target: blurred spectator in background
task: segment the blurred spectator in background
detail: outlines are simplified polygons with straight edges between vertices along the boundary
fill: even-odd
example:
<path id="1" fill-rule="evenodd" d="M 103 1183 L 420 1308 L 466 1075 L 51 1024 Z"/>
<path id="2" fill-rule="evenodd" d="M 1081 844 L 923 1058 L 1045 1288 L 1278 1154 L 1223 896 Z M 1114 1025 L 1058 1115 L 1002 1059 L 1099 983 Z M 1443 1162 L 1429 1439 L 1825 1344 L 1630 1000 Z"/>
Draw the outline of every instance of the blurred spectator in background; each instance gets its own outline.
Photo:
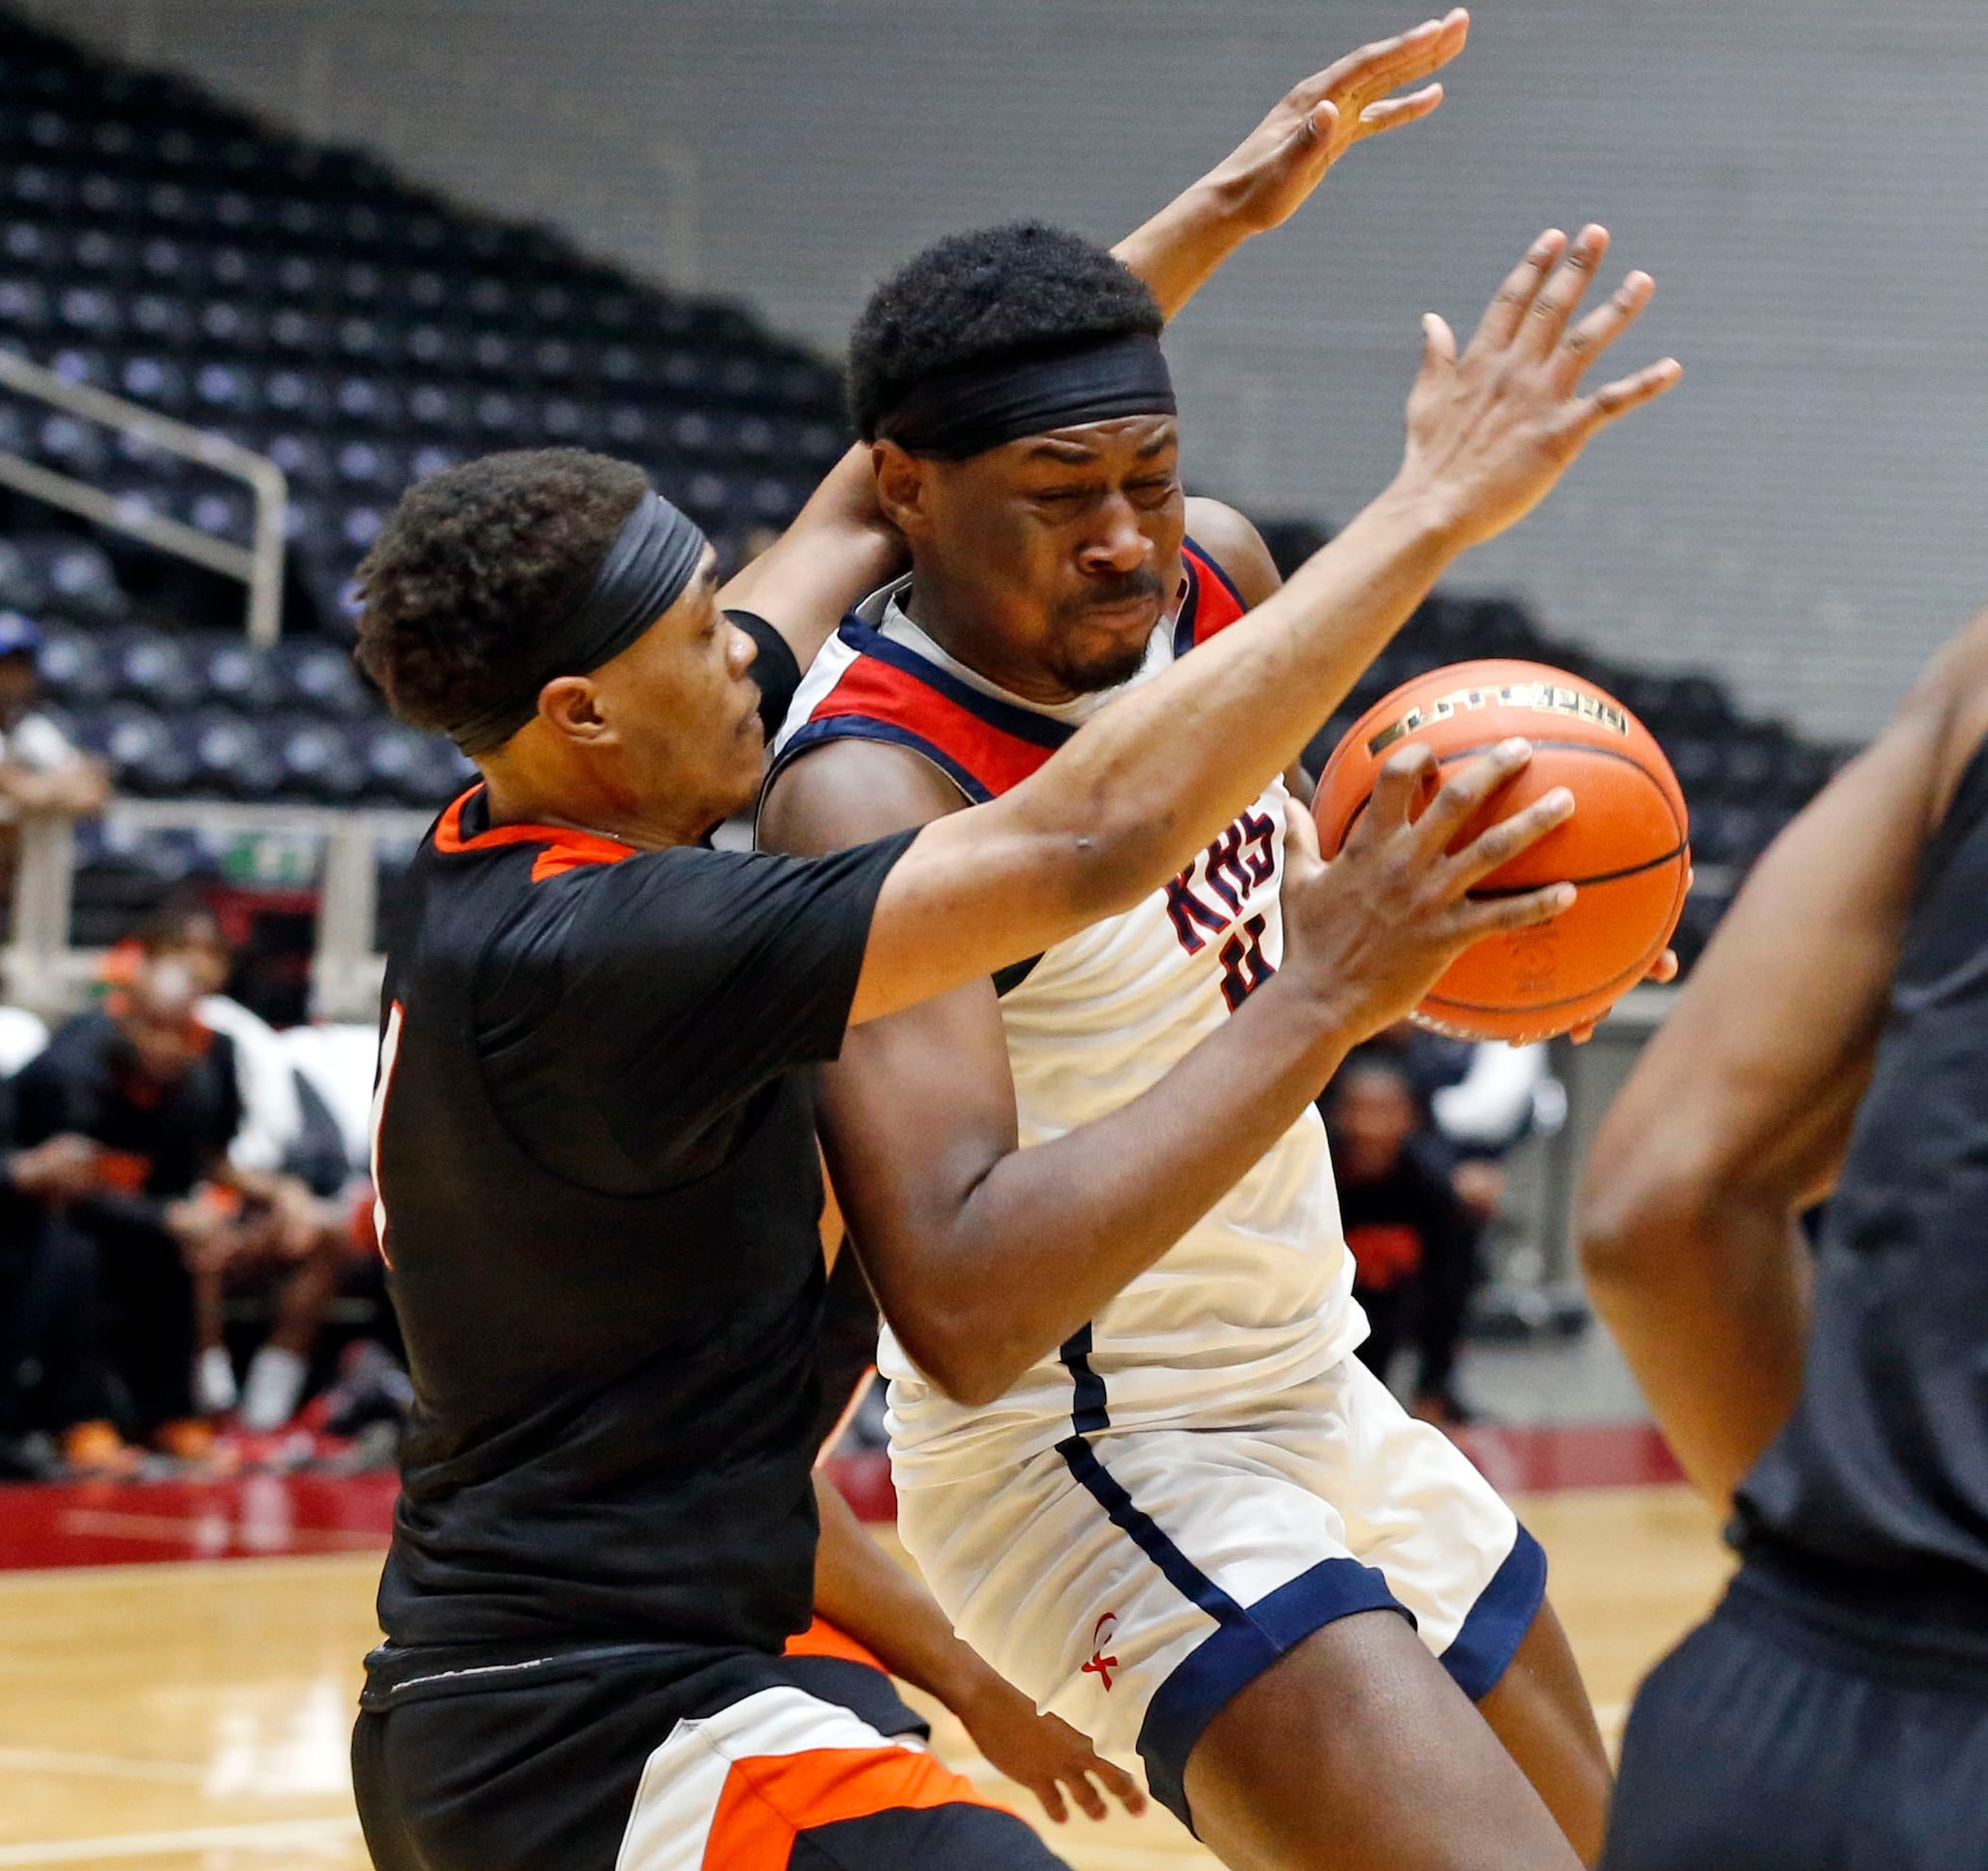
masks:
<path id="1" fill-rule="evenodd" d="M 1401 1346 L 1412 1340 L 1419 1355 L 1413 1407 L 1425 1419 L 1451 1428 L 1471 1420 L 1455 1389 L 1455 1371 L 1475 1270 L 1479 1222 L 1459 1199 L 1439 1150 L 1432 1149 L 1423 1108 L 1403 1057 L 1387 1048 L 1361 1048 L 1347 1059 L 1322 1098 L 1345 1235 L 1355 1262 L 1355 1291 L 1372 1328 L 1357 1354 L 1384 1382 Z"/>
<path id="2" fill-rule="evenodd" d="M 58 1454 L 72 1470 L 88 1473 L 130 1472 L 137 1462 L 109 1422 L 110 1405 L 96 1340 L 97 1309 L 94 1253 L 88 1240 L 64 1220 L 64 1208 L 96 1184 L 98 1145 L 76 1135 L 62 1135 L 29 1149 L 0 1154 L 0 1477 L 32 1478 L 51 1471 Z M 12 1135 L 11 1088 L 0 1089 L 0 1129 Z"/>
<path id="3" fill-rule="evenodd" d="M 114 1388 L 115 1417 L 123 1433 L 150 1440 L 167 1453 L 195 1460 L 211 1451 L 211 1432 L 195 1413 L 192 1387 L 196 1327 L 195 1272 L 218 1251 L 229 1220 L 223 1203 L 202 1188 L 224 1163 L 240 1114 L 232 1046 L 197 1020 L 198 984 L 181 964 L 157 963 L 144 966 L 108 998 L 103 1011 L 80 1014 L 64 1024 L 16 1080 L 18 1142 L 27 1150 L 62 1136 L 84 1136 L 99 1146 L 88 1185 L 70 1203 L 69 1218 L 95 1248 L 102 1311 L 103 1351 Z"/>
<path id="4" fill-rule="evenodd" d="M 313 1343 L 347 1268 L 350 1238 L 346 1208 L 313 1200 L 340 1196 L 347 1180 L 346 1149 L 338 1126 L 323 1101 L 296 1069 L 280 1033 L 226 992 L 235 958 L 215 916 L 204 906 L 187 903 L 158 911 L 107 959 L 106 976 L 114 985 L 148 965 L 169 963 L 184 967 L 200 992 L 195 1014 L 203 1026 L 227 1039 L 233 1060 L 241 1123 L 227 1145 L 228 1185 L 248 1202 L 242 1220 L 218 1240 L 195 1279 L 199 1304 L 195 1402 L 209 1415 L 239 1409 L 240 1426 L 263 1435 L 287 1423 L 304 1397 Z M 273 1323 L 239 1386 L 223 1328 L 223 1296 L 245 1287 L 273 1288 Z"/>
<path id="5" fill-rule="evenodd" d="M 1506 1187 L 1504 1159 L 1515 1146 L 1536 1133 L 1553 1134 L 1565 1119 L 1565 1091 L 1550 1074 L 1548 1048 L 1543 1044 L 1467 1043 L 1439 1069 L 1423 1068 L 1427 1099 L 1437 1137 L 1450 1153 L 1452 1188 L 1483 1226 L 1496 1220 L 1504 1207 Z"/>
<path id="6" fill-rule="evenodd" d="M 101 763 L 75 746 L 52 717 L 38 707 L 40 685 L 37 659 L 42 640 L 38 626 L 17 612 L 0 612 L 0 796 L 22 811 L 57 811 L 85 815 L 100 812 L 111 794 L 107 772 Z"/>
<path id="7" fill-rule="evenodd" d="M 154 913 L 106 961 L 106 979 L 112 981 L 145 960 L 175 960 L 187 967 L 202 991 L 197 1014 L 207 1027 L 228 1037 L 234 1048 L 242 1123 L 229 1148 L 229 1162 L 237 1171 L 295 1175 L 321 1197 L 339 1193 L 348 1178 L 348 1153 L 341 1126 L 310 1079 L 297 1069 L 294 1053 L 284 1034 L 227 992 L 237 960 L 214 913 L 201 903 L 170 905 Z"/>
<path id="8" fill-rule="evenodd" d="M 38 627 L 21 613 L 0 611 L 0 800 L 12 809 L 0 823 L 0 900 L 11 909 L 19 852 L 18 815 L 53 811 L 86 816 L 101 811 L 111 792 L 106 767 L 74 745 L 53 718 L 39 708 L 40 686 L 37 657 L 42 641 Z"/>

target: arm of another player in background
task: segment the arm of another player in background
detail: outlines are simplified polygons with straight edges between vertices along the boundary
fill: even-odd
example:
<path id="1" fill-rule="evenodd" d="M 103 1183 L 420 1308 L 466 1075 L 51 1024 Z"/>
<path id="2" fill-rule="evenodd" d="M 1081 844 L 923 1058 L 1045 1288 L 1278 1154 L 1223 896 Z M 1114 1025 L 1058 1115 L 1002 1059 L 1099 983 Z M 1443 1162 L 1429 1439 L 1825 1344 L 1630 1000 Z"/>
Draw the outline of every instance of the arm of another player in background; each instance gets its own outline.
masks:
<path id="1" fill-rule="evenodd" d="M 1053 1716 L 1043 1715 L 955 1634 L 943 1610 L 906 1567 L 895 1562 L 864 1529 L 833 1483 L 818 1470 L 814 1481 L 822 1528 L 816 1558 L 814 1609 L 824 1620 L 868 1648 L 894 1675 L 937 1699 L 959 1719 L 981 1753 L 1003 1774 L 1035 1793 L 1052 1822 L 1066 1819 L 1065 1793 L 1093 1820 L 1104 1820 L 1108 1810 L 1092 1778 L 1135 1815 L 1146 1805 L 1143 1792 L 1129 1774 L 1097 1756 L 1088 1739 Z"/>
<path id="2" fill-rule="evenodd" d="M 1692 1481 L 1722 1506 L 1790 1414 L 1801 1388 L 1806 1330 L 1806 1254 L 1792 1219 L 1833 1188 L 1880 1033 L 1921 850 L 1988 722 L 1988 618 L 1943 651 L 1878 740 L 1808 807 L 1763 857 L 1605 1120 L 1591 1154 L 1581 1194 L 1580 1250 L 1590 1292 Z"/>
<path id="3" fill-rule="evenodd" d="M 1428 116 L 1442 100 L 1440 85 L 1396 101 L 1385 94 L 1431 74 L 1462 50 L 1469 16 L 1460 10 L 1396 38 L 1363 48 L 1294 88 L 1235 151 L 1113 250 L 1153 290 L 1168 318 L 1174 317 L 1238 246 L 1289 218 L 1352 142 Z M 787 641 L 803 673 L 851 606 L 905 569 L 902 543 L 877 507 L 869 448 L 858 444 L 836 464 L 778 542 L 730 579 L 718 594 L 719 607 L 760 615 Z"/>

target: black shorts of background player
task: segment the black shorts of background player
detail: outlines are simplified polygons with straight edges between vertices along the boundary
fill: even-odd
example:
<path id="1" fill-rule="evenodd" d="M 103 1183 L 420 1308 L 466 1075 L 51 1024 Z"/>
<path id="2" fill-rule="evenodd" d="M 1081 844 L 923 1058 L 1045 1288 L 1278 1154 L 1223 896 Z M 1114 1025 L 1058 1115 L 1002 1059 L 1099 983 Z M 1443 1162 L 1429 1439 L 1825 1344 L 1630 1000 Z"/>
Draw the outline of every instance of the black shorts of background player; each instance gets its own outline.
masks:
<path id="1" fill-rule="evenodd" d="M 1585 1187 L 1583 1256 L 1591 1290 L 1691 1477 L 1729 1520 L 1743 1563 L 1724 1603 L 1643 1685 L 1627 1726 L 1618 1811 L 1605 1863 L 1626 1871 L 1834 1866 L 1844 1871 L 1925 1871 L 1988 1863 L 1988 1254 L 1983 1240 L 1988 1078 L 1988 618 L 1945 647 L 1880 737 L 1798 817 L 1750 878 L 1599 1134 Z M 1813 1262 L 1795 1221 L 1828 1197 Z"/>

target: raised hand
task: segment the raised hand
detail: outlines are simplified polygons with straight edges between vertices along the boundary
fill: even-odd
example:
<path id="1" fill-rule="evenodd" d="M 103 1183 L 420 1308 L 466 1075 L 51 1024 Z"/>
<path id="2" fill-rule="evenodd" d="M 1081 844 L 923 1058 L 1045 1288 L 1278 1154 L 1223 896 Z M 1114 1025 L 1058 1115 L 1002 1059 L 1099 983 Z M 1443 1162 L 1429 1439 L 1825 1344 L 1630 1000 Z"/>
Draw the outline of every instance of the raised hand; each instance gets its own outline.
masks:
<path id="1" fill-rule="evenodd" d="M 1112 249 L 1150 287 L 1167 318 L 1174 318 L 1240 244 L 1289 218 L 1353 142 L 1425 118 L 1442 103 L 1442 86 L 1433 83 L 1403 98 L 1387 94 L 1426 78 L 1454 58 L 1466 40 L 1470 16 L 1461 8 L 1401 35 L 1363 48 L 1295 86 L 1230 155 Z"/>
<path id="2" fill-rule="evenodd" d="M 1432 500 L 1465 546 L 1507 530 L 1540 502 L 1598 429 L 1663 396 L 1681 378 L 1680 364 L 1669 358 L 1583 394 L 1580 380 L 1592 364 L 1636 320 L 1654 292 L 1649 274 L 1631 271 L 1611 298 L 1575 323 L 1573 316 L 1609 246 L 1606 229 L 1590 224 L 1568 245 L 1559 229 L 1542 234 L 1496 295 L 1461 358 L 1450 326 L 1436 314 L 1427 315 L 1423 365 L 1409 400 L 1407 448 L 1396 490 Z"/>
<path id="3" fill-rule="evenodd" d="M 1286 947 L 1278 980 L 1316 991 L 1337 1030 L 1363 1038 L 1405 1017 L 1459 954 L 1482 937 L 1543 923 L 1572 906 L 1575 890 L 1567 883 L 1480 902 L 1469 898 L 1470 889 L 1565 821 L 1575 809 L 1571 793 L 1559 787 L 1452 852 L 1459 835 L 1533 757 L 1530 742 L 1509 739 L 1436 788 L 1436 756 L 1424 743 L 1408 742 L 1384 763 L 1367 807 L 1339 854 L 1329 865 L 1320 864 L 1309 811 L 1291 808 L 1282 899 Z"/>
<path id="4" fill-rule="evenodd" d="M 1417 122 L 1434 112 L 1443 100 L 1443 86 L 1430 83 L 1405 98 L 1388 95 L 1429 77 L 1456 57 L 1465 45 L 1471 20 L 1460 7 L 1392 38 L 1367 45 L 1294 86 L 1236 150 L 1205 179 L 1229 195 L 1236 220 L 1251 233 L 1280 225 L 1304 202 L 1331 166 L 1358 140 Z"/>

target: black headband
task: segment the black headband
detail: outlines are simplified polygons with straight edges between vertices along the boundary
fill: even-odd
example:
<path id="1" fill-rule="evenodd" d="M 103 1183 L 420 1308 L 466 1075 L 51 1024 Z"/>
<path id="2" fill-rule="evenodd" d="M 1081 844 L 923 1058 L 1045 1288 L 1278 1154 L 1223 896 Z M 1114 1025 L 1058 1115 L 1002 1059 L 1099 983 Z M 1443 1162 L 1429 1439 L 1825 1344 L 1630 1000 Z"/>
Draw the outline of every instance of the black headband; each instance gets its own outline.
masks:
<path id="1" fill-rule="evenodd" d="M 877 436 L 892 439 L 912 453 L 960 460 L 1018 438 L 1072 425 L 1141 414 L 1176 413 L 1177 403 L 1158 339 L 1144 334 L 1126 334 L 1057 348 L 979 361 L 935 373 L 913 385 L 876 425 Z"/>
<path id="2" fill-rule="evenodd" d="M 647 489 L 585 590 L 544 635 L 526 668 L 505 695 L 447 730 L 463 754 L 474 757 L 498 746 L 532 719 L 543 684 L 559 675 L 587 673 L 613 659 L 642 636 L 687 588 L 700 567 L 707 542 L 702 530 L 674 505 Z"/>

